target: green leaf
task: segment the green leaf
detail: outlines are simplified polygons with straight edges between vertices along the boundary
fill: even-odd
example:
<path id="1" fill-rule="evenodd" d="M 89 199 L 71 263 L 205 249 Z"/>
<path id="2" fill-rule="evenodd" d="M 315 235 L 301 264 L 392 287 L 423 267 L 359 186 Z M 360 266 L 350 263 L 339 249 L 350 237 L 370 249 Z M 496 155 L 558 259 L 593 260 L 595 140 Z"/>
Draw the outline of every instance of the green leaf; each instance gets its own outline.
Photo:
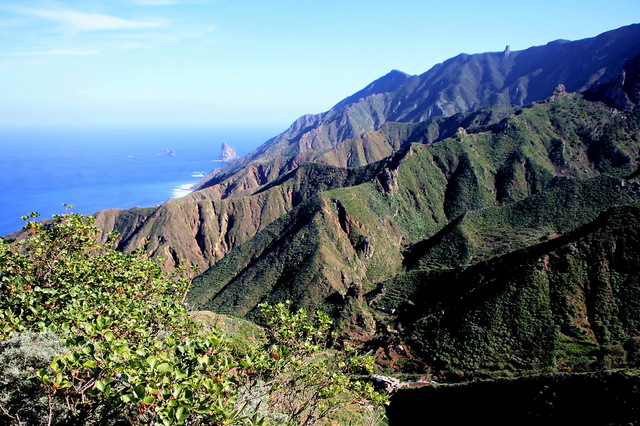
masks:
<path id="1" fill-rule="evenodd" d="M 145 386 L 143 385 L 138 385 L 133 388 L 133 391 L 135 395 L 138 399 L 142 399 L 145 395 Z"/>
<path id="2" fill-rule="evenodd" d="M 150 395 L 145 397 L 142 400 L 142 404 L 146 405 L 150 405 L 154 403 L 155 403 L 156 399 L 154 396 Z"/>
<path id="3" fill-rule="evenodd" d="M 146 361 L 152 371 L 153 371 L 158 364 L 158 362 L 157 358 L 151 356 L 147 358 Z"/>
<path id="4" fill-rule="evenodd" d="M 209 366 L 211 361 L 210 357 L 208 355 L 204 355 L 198 359 L 199 364 L 203 365 L 204 366 Z"/>
<path id="5" fill-rule="evenodd" d="M 190 416 L 189 411 L 184 406 L 180 406 L 176 411 L 175 415 L 177 420 L 180 421 L 182 421 Z"/>
<path id="6" fill-rule="evenodd" d="M 222 393 L 224 390 L 224 386 L 222 383 L 218 382 L 217 382 L 213 384 L 213 391 L 217 393 Z"/>
<path id="7" fill-rule="evenodd" d="M 165 362 L 158 365 L 158 368 L 157 368 L 160 373 L 168 373 L 173 371 L 173 368 L 169 363 Z"/>
<path id="8" fill-rule="evenodd" d="M 87 368 L 95 368 L 97 367 L 97 363 L 95 360 L 91 360 L 89 359 L 84 361 L 83 361 L 82 365 Z"/>
<path id="9" fill-rule="evenodd" d="M 99 330 L 103 330 L 106 326 L 106 322 L 104 318 L 105 317 L 99 316 L 96 322 L 96 329 Z"/>
<path id="10" fill-rule="evenodd" d="M 49 375 L 46 374 L 44 369 L 40 369 L 39 371 L 38 369 L 38 377 L 44 385 L 48 386 L 52 385 L 52 381 Z"/>
<path id="11" fill-rule="evenodd" d="M 188 377 L 189 376 L 188 371 L 184 370 L 177 369 L 174 373 L 174 377 L 178 380 L 182 380 Z"/>
<path id="12" fill-rule="evenodd" d="M 66 380 L 62 380 L 55 386 L 58 388 L 69 388 L 73 386 L 73 385 L 70 381 Z"/>
<path id="13" fill-rule="evenodd" d="M 54 372 L 58 372 L 62 370 L 64 365 L 62 360 L 60 358 L 56 358 L 51 362 L 50 367 L 53 371 Z"/>

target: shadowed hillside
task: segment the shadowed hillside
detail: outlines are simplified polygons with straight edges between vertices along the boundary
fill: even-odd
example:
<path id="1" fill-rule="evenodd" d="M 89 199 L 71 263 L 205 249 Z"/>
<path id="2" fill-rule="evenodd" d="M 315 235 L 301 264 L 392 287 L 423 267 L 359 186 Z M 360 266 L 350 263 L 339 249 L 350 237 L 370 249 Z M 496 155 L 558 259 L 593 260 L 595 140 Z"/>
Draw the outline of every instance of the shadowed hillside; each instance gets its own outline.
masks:
<path id="1" fill-rule="evenodd" d="M 386 294 L 374 303 L 376 307 L 394 308 L 395 320 L 406 328 L 407 341 L 433 369 L 490 375 L 500 373 L 554 369 L 569 371 L 587 371 L 635 364 L 639 361 L 637 343 L 639 282 L 633 266 L 640 257 L 638 235 L 640 212 L 637 203 L 608 210 L 591 222 L 565 235 L 463 268 L 420 269 L 385 283 Z"/>

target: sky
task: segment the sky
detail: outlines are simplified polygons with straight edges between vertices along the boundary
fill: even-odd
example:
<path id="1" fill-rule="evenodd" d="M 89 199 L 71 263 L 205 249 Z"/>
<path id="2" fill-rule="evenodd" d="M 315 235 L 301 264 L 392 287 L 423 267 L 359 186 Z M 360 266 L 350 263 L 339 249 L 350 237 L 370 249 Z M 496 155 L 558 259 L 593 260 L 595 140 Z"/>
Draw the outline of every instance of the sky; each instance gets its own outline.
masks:
<path id="1" fill-rule="evenodd" d="M 640 3 L 636 0 L 538 0 L 529 2 L 460 0 L 456 2 L 424 0 L 339 0 L 310 1 L 268 0 L 0 0 L 0 126 L 95 125 L 212 125 L 281 125 L 285 127 L 303 114 L 323 112 L 394 68 L 416 75 L 457 54 L 502 51 L 508 44 L 514 51 L 560 39 L 577 40 L 640 21 Z"/>

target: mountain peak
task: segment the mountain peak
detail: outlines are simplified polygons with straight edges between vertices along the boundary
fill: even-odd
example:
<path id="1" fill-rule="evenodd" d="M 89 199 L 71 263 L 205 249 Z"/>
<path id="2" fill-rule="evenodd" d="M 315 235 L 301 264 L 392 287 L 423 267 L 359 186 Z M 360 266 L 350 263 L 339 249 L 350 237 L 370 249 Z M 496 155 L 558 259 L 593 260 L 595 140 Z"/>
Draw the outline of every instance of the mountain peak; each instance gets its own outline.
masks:
<path id="1" fill-rule="evenodd" d="M 396 90 L 404 84 L 412 76 L 395 68 L 385 75 L 377 79 L 361 90 L 343 100 L 333 108 L 340 108 L 349 104 L 355 103 L 361 99 L 374 95 L 392 92 Z"/>
<path id="2" fill-rule="evenodd" d="M 364 89 L 365 92 L 370 92 L 367 94 L 372 94 L 390 92 L 394 91 L 408 79 L 411 77 L 410 75 L 397 69 L 394 69 L 385 75 L 377 79 Z"/>

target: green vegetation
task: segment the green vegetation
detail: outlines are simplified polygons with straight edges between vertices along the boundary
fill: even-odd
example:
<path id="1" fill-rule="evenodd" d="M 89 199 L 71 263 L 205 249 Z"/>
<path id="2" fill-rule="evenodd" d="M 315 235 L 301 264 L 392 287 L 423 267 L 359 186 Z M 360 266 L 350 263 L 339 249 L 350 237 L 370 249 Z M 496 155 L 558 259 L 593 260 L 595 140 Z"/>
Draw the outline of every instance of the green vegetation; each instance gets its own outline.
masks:
<path id="1" fill-rule="evenodd" d="M 371 383 L 353 380 L 353 377 L 368 376 L 373 372 L 374 358 L 370 355 L 358 355 L 355 349 L 345 345 L 338 351 L 331 350 L 326 346 L 331 338 L 331 327 L 332 321 L 328 315 L 319 312 L 310 318 L 304 308 L 294 312 L 289 309 L 289 302 L 272 305 L 264 303 L 260 305 L 262 319 L 268 331 L 264 347 L 275 361 L 270 370 L 268 380 L 261 385 L 269 389 L 268 395 L 272 409 L 285 414 L 297 424 L 313 424 L 341 407 L 355 403 L 380 405 L 386 401 L 385 397 L 375 391 Z M 370 405 L 366 408 L 372 410 L 374 406 Z"/>
<path id="2" fill-rule="evenodd" d="M 397 321 L 411 324 L 407 332 L 414 347 L 422 352 L 424 358 L 437 360 L 432 367 L 474 375 L 530 373 L 559 370 L 572 372 L 595 371 L 605 368 L 625 368 L 637 365 L 636 333 L 639 324 L 638 307 L 640 284 L 632 266 L 640 260 L 639 239 L 640 209 L 636 203 L 612 208 L 584 226 L 555 239 L 532 245 L 465 268 L 415 271 L 406 279 L 387 283 L 388 293 L 378 303 L 397 308 Z"/>
<path id="3" fill-rule="evenodd" d="M 241 345 L 221 332 L 219 328 L 207 326 L 191 317 L 183 304 L 188 280 L 166 278 L 158 265 L 139 252 L 127 255 L 116 251 L 109 245 L 98 245 L 95 239 L 99 232 L 92 217 L 64 213 L 47 223 L 26 222 L 24 239 L 11 243 L 0 241 L 0 403 L 2 421 L 20 424 L 86 424 L 90 423 L 177 424 L 266 424 L 273 421 L 288 424 L 312 424 L 345 408 L 348 401 L 358 397 L 364 404 L 350 407 L 351 411 L 372 413 L 385 399 L 353 375 L 370 369 L 370 358 L 351 353 L 331 350 L 325 346 L 331 321 L 320 313 L 312 319 L 304 312 L 291 313 L 285 305 L 263 306 L 267 335 Z M 278 391 L 294 399 L 309 402 L 311 409 L 283 405 Z"/>
<path id="4" fill-rule="evenodd" d="M 556 237 L 594 220 L 600 213 L 613 206 L 631 203 L 636 197 L 633 193 L 622 189 L 620 179 L 603 176 L 585 179 L 557 179 L 545 190 L 519 201 L 500 207 L 495 206 L 468 212 L 457 220 L 451 222 L 433 237 L 414 245 L 406 254 L 406 263 L 413 268 L 428 268 L 434 265 L 445 265 L 449 267 L 466 266 L 536 244 L 552 237 Z"/>
<path id="5" fill-rule="evenodd" d="M 638 219 L 630 212 L 626 220 L 607 221 L 634 207 L 640 193 L 637 177 L 638 110 L 621 117 L 602 105 L 586 101 L 577 95 L 566 94 L 551 102 L 527 106 L 510 114 L 507 110 L 477 112 L 475 126 L 429 146 L 412 142 L 384 161 L 350 170 L 341 187 L 326 186 L 248 241 L 232 250 L 227 257 L 196 279 L 187 299 L 209 309 L 253 318 L 260 301 L 294 300 L 298 307 L 323 308 L 337 318 L 338 329 L 344 337 L 387 353 L 398 345 L 411 351 L 394 365 L 444 378 L 509 376 L 554 371 L 578 372 L 637 365 L 636 313 L 640 293 L 632 275 L 623 268 L 639 261 L 632 244 Z M 406 134 L 417 139 L 431 127 L 407 125 Z M 392 128 L 400 134 L 401 122 L 385 126 L 387 136 Z M 322 167 L 305 166 L 324 180 Z M 312 182 L 314 174 L 295 173 Z M 390 335 L 387 330 L 403 330 L 402 334 Z M 455 119 L 472 120 L 473 114 Z"/>
<path id="6" fill-rule="evenodd" d="M 266 300 L 272 303 L 289 299 L 301 307 L 324 310 L 339 316 L 349 303 L 348 291 L 353 284 L 366 294 L 391 278 L 413 288 L 418 285 L 402 276 L 413 269 L 464 267 L 529 246 L 570 231 L 593 220 L 607 208 L 631 202 L 636 195 L 619 177 L 630 175 L 634 171 L 637 147 L 631 142 L 637 138 L 637 116 L 619 117 L 604 105 L 586 101 L 577 95 L 566 94 L 556 101 L 519 108 L 498 107 L 435 121 L 449 129 L 459 124 L 469 125 L 469 129 L 433 144 L 409 143 L 413 140 L 430 140 L 433 123 L 412 124 L 390 123 L 380 130 L 380 139 L 388 141 L 394 136 L 407 138 L 396 142 L 402 148 L 394 155 L 364 167 L 345 169 L 307 163 L 261 190 L 253 196 L 280 193 L 299 200 L 299 204 L 242 243 L 237 245 L 221 260 L 194 280 L 187 299 L 196 306 L 232 315 L 254 317 L 259 302 Z M 411 294 L 392 284 L 388 287 L 389 295 L 404 293 L 405 301 Z M 615 129 L 616 140 L 603 136 L 612 133 L 606 128 Z M 599 167 L 604 162 L 613 166 L 606 169 Z M 365 139 L 376 140 L 372 132 Z M 604 156 L 615 160 L 599 161 Z M 598 148 L 603 143 L 610 148 Z M 376 306 L 387 308 L 385 303 Z"/>

